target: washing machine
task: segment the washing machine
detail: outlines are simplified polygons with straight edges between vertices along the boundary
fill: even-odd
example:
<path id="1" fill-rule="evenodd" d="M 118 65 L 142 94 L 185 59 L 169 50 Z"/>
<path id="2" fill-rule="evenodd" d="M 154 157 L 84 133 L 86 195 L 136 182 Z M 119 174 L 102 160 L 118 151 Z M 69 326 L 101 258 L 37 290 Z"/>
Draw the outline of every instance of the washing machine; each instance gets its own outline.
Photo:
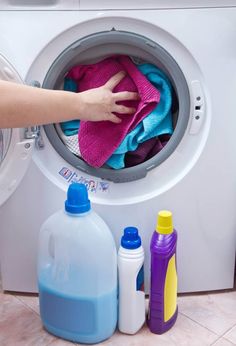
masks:
<path id="1" fill-rule="evenodd" d="M 234 279 L 236 224 L 236 162 L 235 149 L 236 115 L 236 5 L 234 0 L 122 0 L 116 1 L 96 0 L 2 0 L 0 7 L 0 78 L 47 89 L 60 89 L 65 75 L 73 65 L 84 64 L 115 54 L 126 54 L 137 60 L 151 63 L 164 71 L 171 82 L 176 104 L 173 134 L 164 148 L 152 158 L 136 166 L 115 170 L 106 167 L 94 168 L 88 165 L 69 150 L 61 139 L 57 124 L 19 129 L 0 129 L 0 262 L 3 289 L 11 291 L 37 292 L 36 264 L 39 227 L 47 217 L 63 206 L 69 184 L 76 181 L 86 184 L 93 207 L 104 219 L 110 227 L 118 247 L 124 226 L 138 226 L 145 251 L 145 286 L 148 294 L 150 274 L 150 240 L 156 224 L 158 210 L 167 209 L 173 212 L 174 225 L 178 232 L 177 263 L 179 292 L 190 292 L 233 288 Z"/>

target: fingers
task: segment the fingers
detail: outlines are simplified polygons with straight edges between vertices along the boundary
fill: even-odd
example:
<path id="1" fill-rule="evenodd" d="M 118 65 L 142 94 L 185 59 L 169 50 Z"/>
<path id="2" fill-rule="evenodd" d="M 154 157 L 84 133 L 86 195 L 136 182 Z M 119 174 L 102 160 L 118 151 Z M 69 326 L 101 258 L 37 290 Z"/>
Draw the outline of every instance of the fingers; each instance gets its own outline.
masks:
<path id="1" fill-rule="evenodd" d="M 111 113 L 108 120 L 114 123 L 118 123 L 116 124 L 121 123 L 122 120 L 114 114 L 112 113 Z"/>
<path id="2" fill-rule="evenodd" d="M 121 114 L 131 114 L 135 113 L 136 109 L 131 107 L 128 107 L 120 105 L 115 105 L 113 108 L 113 112 L 115 112 Z"/>
<path id="3" fill-rule="evenodd" d="M 139 100 L 140 98 L 138 93 L 134 92 L 131 92 L 125 91 L 123 92 L 113 93 L 113 97 L 115 102 L 119 101 L 130 100 Z"/>
<path id="4" fill-rule="evenodd" d="M 107 87 L 111 90 L 113 90 L 114 89 L 116 85 L 118 85 L 121 80 L 125 77 L 125 73 L 124 71 L 120 71 L 120 72 L 116 74 L 108 80 L 106 84 L 104 85 Z"/>

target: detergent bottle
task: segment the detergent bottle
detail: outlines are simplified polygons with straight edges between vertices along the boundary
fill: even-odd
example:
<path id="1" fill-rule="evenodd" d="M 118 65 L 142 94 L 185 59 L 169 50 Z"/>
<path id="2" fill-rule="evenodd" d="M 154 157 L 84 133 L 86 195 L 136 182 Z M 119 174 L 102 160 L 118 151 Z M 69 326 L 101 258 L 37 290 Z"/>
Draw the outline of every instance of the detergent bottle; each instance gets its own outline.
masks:
<path id="1" fill-rule="evenodd" d="M 64 210 L 60 210 L 48 218 L 42 226 L 40 231 L 38 265 L 38 279 L 40 310 L 41 319 L 45 328 L 54 335 L 79 343 L 97 343 L 110 337 L 113 333 L 117 324 L 117 253 L 113 237 L 108 227 L 101 217 L 91 210 L 90 203 L 85 185 L 74 183 L 69 186 Z"/>
<path id="2" fill-rule="evenodd" d="M 129 334 L 134 334 L 141 328 L 145 321 L 145 304 L 144 281 L 144 251 L 141 243 L 141 239 L 138 233 L 138 229 L 134 227 L 128 227 L 124 229 L 124 234 L 121 239 L 121 245 L 118 252 L 118 265 L 119 287 L 119 310 L 118 327 L 121 332 Z"/>
<path id="3" fill-rule="evenodd" d="M 151 253 L 151 275 L 150 294 L 149 309 L 148 324 L 151 332 L 158 334 L 162 334 L 171 328 L 174 324 L 176 320 L 178 312 L 177 305 L 177 283 L 176 260 L 176 253 L 177 233 L 175 229 L 173 229 L 172 218 L 172 213 L 169 211 L 159 211 L 156 229 L 153 234 L 150 247 Z"/>

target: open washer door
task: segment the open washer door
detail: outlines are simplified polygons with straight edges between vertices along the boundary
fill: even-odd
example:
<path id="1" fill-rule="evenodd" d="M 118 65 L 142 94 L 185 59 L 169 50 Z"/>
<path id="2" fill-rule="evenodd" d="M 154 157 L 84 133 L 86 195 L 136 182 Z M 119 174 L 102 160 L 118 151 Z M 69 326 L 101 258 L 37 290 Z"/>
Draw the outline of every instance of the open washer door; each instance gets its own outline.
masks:
<path id="1" fill-rule="evenodd" d="M 26 172 L 30 161 L 32 156 L 32 152 L 34 144 L 34 138 L 25 139 L 27 134 L 30 131 L 27 129 L 0 129 L 0 206 L 10 197 L 20 183 Z M 0 54 L 0 79 L 3 80 L 19 83 L 23 83 L 23 82 L 18 74 L 11 64 Z"/>

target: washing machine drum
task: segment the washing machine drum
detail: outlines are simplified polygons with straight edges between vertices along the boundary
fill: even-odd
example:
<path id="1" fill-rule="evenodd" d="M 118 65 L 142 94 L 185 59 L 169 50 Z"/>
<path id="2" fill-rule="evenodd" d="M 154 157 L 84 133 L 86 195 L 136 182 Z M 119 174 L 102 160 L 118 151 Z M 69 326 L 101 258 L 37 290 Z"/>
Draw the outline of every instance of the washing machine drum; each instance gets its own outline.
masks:
<path id="1" fill-rule="evenodd" d="M 97 33 L 83 38 L 67 48 L 62 53 L 54 62 L 49 70 L 43 83 L 43 87 L 49 89 L 62 89 L 64 78 L 68 71 L 73 67 L 79 64 L 90 64 L 98 62 L 107 57 L 117 55 L 125 55 L 131 57 L 135 63 L 151 63 L 163 71 L 168 78 L 172 86 L 172 98 L 174 101 L 174 106 L 172 106 L 172 124 L 174 131 L 167 143 L 156 155 L 141 163 L 133 166 L 120 169 L 113 169 L 105 165 L 100 168 L 94 168 L 87 164 L 78 154 L 75 146 L 71 143 L 66 143 L 65 138 L 59 124 L 46 125 L 45 130 L 46 134 L 55 150 L 70 164 L 80 170 L 90 175 L 100 177 L 104 179 L 116 182 L 122 182 L 133 181 L 145 177 L 148 172 L 162 163 L 173 153 L 184 135 L 189 120 L 190 110 L 190 103 L 189 90 L 183 72 L 171 55 L 156 42 L 154 42 L 143 36 L 134 33 L 111 30 L 113 31 Z"/>

